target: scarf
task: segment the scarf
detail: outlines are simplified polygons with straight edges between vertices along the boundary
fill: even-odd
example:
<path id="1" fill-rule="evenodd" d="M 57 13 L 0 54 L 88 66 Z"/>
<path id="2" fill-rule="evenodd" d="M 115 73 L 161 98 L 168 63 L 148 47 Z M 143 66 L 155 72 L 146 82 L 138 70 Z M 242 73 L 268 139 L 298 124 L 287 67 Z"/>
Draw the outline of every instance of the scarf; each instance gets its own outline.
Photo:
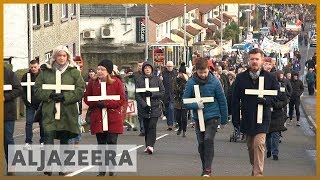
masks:
<path id="1" fill-rule="evenodd" d="M 194 77 L 196 83 L 202 86 L 203 85 L 204 85 L 208 82 L 210 74 L 208 76 L 206 79 L 202 79 L 196 74 L 198 73 L 194 73 L 193 77 Z"/>
<path id="2" fill-rule="evenodd" d="M 251 71 L 249 71 L 249 73 L 252 79 L 254 80 L 258 79 L 261 71 L 261 67 L 256 73 L 254 73 Z"/>
<path id="3" fill-rule="evenodd" d="M 56 64 L 56 60 L 53 64 L 53 68 L 56 70 L 59 70 L 61 73 L 62 74 L 67 68 L 69 64 L 69 62 L 64 63 L 66 64 L 61 65 L 57 63 Z"/>

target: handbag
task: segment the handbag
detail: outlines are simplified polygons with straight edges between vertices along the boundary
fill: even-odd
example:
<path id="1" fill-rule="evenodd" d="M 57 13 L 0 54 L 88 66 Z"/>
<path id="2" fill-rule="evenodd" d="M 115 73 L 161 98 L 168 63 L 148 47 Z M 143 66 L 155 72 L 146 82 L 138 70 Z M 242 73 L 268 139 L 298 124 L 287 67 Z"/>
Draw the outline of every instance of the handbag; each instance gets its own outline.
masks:
<path id="1" fill-rule="evenodd" d="M 38 108 L 35 113 L 34 116 L 33 122 L 40 122 L 42 119 L 42 110 L 43 102 L 41 102 L 39 106 L 38 107 Z"/>

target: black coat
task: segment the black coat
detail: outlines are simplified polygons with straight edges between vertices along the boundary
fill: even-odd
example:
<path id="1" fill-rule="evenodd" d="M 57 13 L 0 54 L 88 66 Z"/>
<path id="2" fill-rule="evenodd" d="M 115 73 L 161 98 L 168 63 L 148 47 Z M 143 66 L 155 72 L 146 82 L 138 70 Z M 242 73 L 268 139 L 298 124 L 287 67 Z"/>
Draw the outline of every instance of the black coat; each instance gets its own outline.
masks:
<path id="1" fill-rule="evenodd" d="M 302 81 L 298 79 L 299 80 L 294 80 L 292 76 L 291 82 L 292 90 L 291 99 L 295 99 L 300 97 L 304 91 L 303 81 L 302 83 Z"/>
<path id="2" fill-rule="evenodd" d="M 13 121 L 17 118 L 15 118 L 16 110 L 16 106 L 15 99 L 21 95 L 22 93 L 22 87 L 20 81 L 13 71 L 9 69 L 5 68 L 4 69 L 4 85 L 12 85 L 12 90 L 8 91 L 4 91 L 4 99 L 5 97 L 4 106 L 4 121 Z"/>
<path id="3" fill-rule="evenodd" d="M 288 129 L 284 126 L 284 124 L 286 120 L 286 115 L 284 112 L 283 107 L 284 109 L 289 102 L 289 100 L 287 94 L 287 92 L 282 92 L 278 91 L 278 95 L 274 100 L 272 104 L 273 110 L 271 114 L 271 120 L 269 132 L 273 132 L 284 131 Z M 285 88 L 284 82 L 283 84 L 282 82 L 280 86 Z"/>
<path id="4" fill-rule="evenodd" d="M 170 72 L 166 70 L 168 69 L 164 69 L 164 71 L 162 73 L 163 81 L 163 85 L 165 89 L 165 93 L 164 102 L 165 103 L 173 102 L 174 101 L 173 86 L 173 81 L 177 76 L 178 75 L 177 70 L 174 69 Z"/>
<path id="5" fill-rule="evenodd" d="M 245 95 L 245 89 L 258 89 L 258 79 L 254 81 L 251 77 L 248 70 L 244 71 L 246 72 L 241 73 L 236 76 L 235 85 L 232 96 L 232 122 L 235 127 L 240 127 L 240 131 L 248 135 L 255 135 L 261 133 L 266 133 L 269 131 L 271 116 L 271 108 L 274 97 L 272 96 L 265 96 L 266 100 L 266 104 L 263 108 L 263 119 L 262 124 L 257 124 L 257 111 L 258 107 L 257 100 L 257 95 Z M 269 90 L 279 90 L 279 85 L 277 81 L 275 76 L 267 71 L 261 70 L 260 76 L 264 76 L 264 89 Z M 242 119 L 240 123 L 240 100 L 241 102 L 241 111 Z"/>
<path id="6" fill-rule="evenodd" d="M 38 100 L 34 94 L 34 86 L 31 86 L 31 105 L 34 109 L 38 109 L 39 104 L 40 106 L 41 101 L 39 99 Z M 38 74 L 31 73 L 31 71 L 30 71 L 26 73 L 22 76 L 21 81 L 22 82 L 27 82 L 27 73 L 30 73 L 31 75 L 31 81 L 34 82 L 35 82 L 36 78 Z M 27 86 L 22 86 L 23 90 L 22 99 L 24 103 L 26 106 L 30 106 L 30 104 L 27 100 Z"/>
<path id="7" fill-rule="evenodd" d="M 147 106 L 145 93 L 136 93 L 136 98 L 138 106 L 138 116 L 144 118 L 149 118 L 160 117 L 162 113 L 161 102 L 163 100 L 164 92 L 165 92 L 163 84 L 159 77 L 151 75 L 153 76 L 149 77 L 149 86 L 150 88 L 155 87 L 159 87 L 159 92 L 152 92 L 151 103 L 151 108 L 152 110 L 151 115 L 147 114 L 144 109 Z M 138 88 L 145 88 L 145 80 L 146 76 L 145 75 L 141 75 L 137 80 L 135 85 L 137 89 Z"/>

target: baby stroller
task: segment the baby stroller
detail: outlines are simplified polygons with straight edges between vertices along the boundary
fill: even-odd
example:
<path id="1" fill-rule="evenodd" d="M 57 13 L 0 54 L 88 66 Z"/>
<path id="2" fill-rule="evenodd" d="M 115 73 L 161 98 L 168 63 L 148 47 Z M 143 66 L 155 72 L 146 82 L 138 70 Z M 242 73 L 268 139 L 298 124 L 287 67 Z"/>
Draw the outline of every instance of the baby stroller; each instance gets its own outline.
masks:
<path id="1" fill-rule="evenodd" d="M 240 132 L 240 126 L 234 126 L 234 130 L 232 134 L 230 136 L 230 142 L 236 142 L 240 140 L 243 141 L 241 140 L 245 140 L 245 136 L 244 134 Z"/>

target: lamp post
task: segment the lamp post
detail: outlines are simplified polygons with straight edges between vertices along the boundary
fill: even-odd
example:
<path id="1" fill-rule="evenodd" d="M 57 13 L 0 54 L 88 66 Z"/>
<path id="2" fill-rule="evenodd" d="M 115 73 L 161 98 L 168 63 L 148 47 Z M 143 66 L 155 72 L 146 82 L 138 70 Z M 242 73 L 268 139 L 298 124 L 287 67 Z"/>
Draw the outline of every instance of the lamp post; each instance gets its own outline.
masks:
<path id="1" fill-rule="evenodd" d="M 251 15 L 249 14 L 253 11 L 250 9 L 245 9 L 247 10 L 243 10 L 247 13 L 248 22 L 247 25 L 247 29 L 246 38 L 247 38 L 249 33 L 250 27 L 250 23 Z"/>

